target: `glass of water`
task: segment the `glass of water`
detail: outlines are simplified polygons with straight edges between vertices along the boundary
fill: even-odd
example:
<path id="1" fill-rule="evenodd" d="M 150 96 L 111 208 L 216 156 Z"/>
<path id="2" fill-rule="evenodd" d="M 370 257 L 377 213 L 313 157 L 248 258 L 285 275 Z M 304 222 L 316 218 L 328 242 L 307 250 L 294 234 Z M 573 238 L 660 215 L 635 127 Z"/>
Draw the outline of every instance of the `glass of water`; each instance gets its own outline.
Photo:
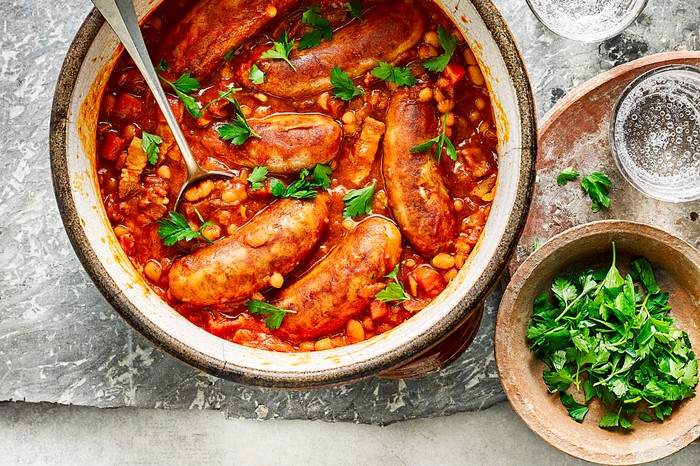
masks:
<path id="1" fill-rule="evenodd" d="M 567 38 L 584 42 L 599 42 L 618 35 L 636 19 L 645 7 L 647 0 L 526 0 L 535 15 L 548 29 L 557 34 Z"/>
<path id="2" fill-rule="evenodd" d="M 612 112 L 610 127 L 610 144 L 613 157 L 620 171 L 630 184 L 649 197 L 667 202 L 686 202 L 700 199 L 700 68 L 687 65 L 668 65 L 656 68 L 641 75 L 624 90 Z"/>

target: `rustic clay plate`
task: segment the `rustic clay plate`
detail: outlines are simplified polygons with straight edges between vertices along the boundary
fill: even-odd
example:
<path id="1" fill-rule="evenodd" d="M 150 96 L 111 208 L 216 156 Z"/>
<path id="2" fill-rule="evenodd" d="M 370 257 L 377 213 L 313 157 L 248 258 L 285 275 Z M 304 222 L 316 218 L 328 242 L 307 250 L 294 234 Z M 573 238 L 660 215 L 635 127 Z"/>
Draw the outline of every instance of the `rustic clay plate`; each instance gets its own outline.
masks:
<path id="1" fill-rule="evenodd" d="M 532 251 L 535 240 L 542 243 L 554 235 L 574 226 L 601 219 L 622 219 L 647 223 L 672 233 L 700 250 L 700 200 L 677 204 L 649 199 L 627 183 L 617 168 L 611 154 L 608 136 L 612 109 L 625 88 L 635 79 L 646 71 L 663 65 L 680 64 L 700 66 L 700 51 L 680 51 L 651 55 L 614 68 L 595 77 L 571 91 L 544 116 L 539 125 L 538 138 L 537 180 L 528 219 L 509 267 L 511 275 Z M 556 179 L 561 170 L 572 165 L 582 176 L 598 170 L 608 175 L 612 181 L 610 192 L 612 203 L 611 208 L 594 214 L 591 209 L 591 203 L 580 187 L 580 179 L 563 187 L 558 187 Z"/>
<path id="2" fill-rule="evenodd" d="M 550 444 L 568 454 L 589 461 L 606 464 L 635 464 L 655 460 L 676 452 L 700 436 L 700 396 L 683 401 L 663 423 L 634 421 L 632 432 L 607 431 L 598 427 L 598 421 L 606 411 L 602 405 L 589 404 L 591 410 L 581 425 L 571 419 L 557 396 L 548 392 L 541 375 L 546 366 L 530 352 L 526 332 L 535 299 L 549 288 L 554 279 L 571 271 L 609 266 L 611 259 L 611 242 L 615 242 L 618 255 L 617 265 L 623 275 L 628 272 L 627 265 L 632 257 L 644 256 L 651 261 L 660 287 L 670 294 L 669 303 L 677 327 L 687 332 L 696 352 L 700 344 L 700 252 L 678 238 L 662 230 L 640 223 L 613 220 L 595 222 L 576 227 L 554 237 L 534 252 L 515 273 L 504 294 L 498 313 L 495 334 L 495 354 L 502 385 L 513 408 L 531 429 Z"/>

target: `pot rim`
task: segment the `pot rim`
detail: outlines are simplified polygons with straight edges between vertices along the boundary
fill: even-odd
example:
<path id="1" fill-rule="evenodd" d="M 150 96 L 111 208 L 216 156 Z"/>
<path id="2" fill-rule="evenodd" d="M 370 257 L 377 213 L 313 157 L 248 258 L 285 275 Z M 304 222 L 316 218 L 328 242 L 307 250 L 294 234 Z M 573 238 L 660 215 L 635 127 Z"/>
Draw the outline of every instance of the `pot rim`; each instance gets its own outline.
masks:
<path id="1" fill-rule="evenodd" d="M 520 116 L 521 160 L 513 206 L 504 231 L 492 258 L 475 284 L 436 326 L 419 335 L 407 345 L 393 348 L 369 360 L 351 363 L 331 370 L 324 369 L 290 373 L 277 370 L 261 370 L 229 364 L 185 344 L 151 323 L 118 287 L 92 248 L 84 230 L 72 195 L 67 159 L 67 128 L 70 99 L 74 92 L 80 68 L 93 41 L 105 22 L 95 8 L 87 16 L 69 47 L 57 83 L 51 111 L 49 144 L 53 185 L 63 223 L 78 258 L 101 293 L 125 320 L 152 343 L 181 361 L 215 376 L 242 383 L 273 388 L 313 388 L 342 384 L 367 378 L 411 360 L 443 339 L 475 311 L 501 277 L 517 244 L 526 220 L 534 187 L 537 144 L 537 130 L 534 98 L 523 60 L 512 35 L 501 15 L 490 0 L 472 0 L 473 5 L 491 34 L 508 71 Z"/>

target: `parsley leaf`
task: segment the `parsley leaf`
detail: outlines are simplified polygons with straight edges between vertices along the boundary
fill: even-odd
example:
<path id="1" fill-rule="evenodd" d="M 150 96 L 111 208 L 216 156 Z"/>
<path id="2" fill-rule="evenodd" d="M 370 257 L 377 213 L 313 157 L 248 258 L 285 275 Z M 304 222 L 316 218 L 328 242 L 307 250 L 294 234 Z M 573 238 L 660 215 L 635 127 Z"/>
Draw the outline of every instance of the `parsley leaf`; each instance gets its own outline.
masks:
<path id="1" fill-rule="evenodd" d="M 434 138 L 418 145 L 410 149 L 410 153 L 417 153 L 426 152 L 432 149 L 434 145 L 438 145 L 435 152 L 438 163 L 444 148 L 449 156 L 453 161 L 457 161 L 457 155 L 456 150 L 446 133 L 447 114 L 445 114 L 443 121 L 442 130 L 440 134 Z"/>
<path id="2" fill-rule="evenodd" d="M 247 182 L 251 183 L 251 191 L 256 191 L 262 189 L 264 186 L 263 182 L 267 177 L 268 171 L 268 167 L 264 166 L 255 166 L 248 178 Z"/>
<path id="3" fill-rule="evenodd" d="M 226 90 L 228 91 L 223 92 L 219 90 L 219 92 L 218 90 L 219 96 L 212 100 L 204 106 L 201 110 L 201 112 L 204 112 L 208 107 L 214 103 L 223 99 L 225 99 L 229 101 L 231 101 L 231 99 L 230 95 L 234 92 L 240 91 L 243 89 L 241 88 L 237 88 L 233 87 Z"/>
<path id="4" fill-rule="evenodd" d="M 308 169 L 302 169 L 299 175 L 299 179 L 293 182 L 285 188 L 284 184 L 276 178 L 271 178 L 270 181 L 271 192 L 275 197 L 284 198 L 309 199 L 317 197 L 318 193 L 312 188 L 317 187 L 306 180 L 309 174 Z"/>
<path id="5" fill-rule="evenodd" d="M 314 167 L 313 176 L 313 186 L 321 187 L 323 189 L 327 191 L 330 187 L 331 182 L 330 177 L 332 170 L 328 165 L 318 164 Z"/>
<path id="6" fill-rule="evenodd" d="M 223 56 L 223 60 L 225 61 L 229 61 L 233 58 L 234 52 L 234 50 L 230 50 Z"/>
<path id="7" fill-rule="evenodd" d="M 337 97 L 343 100 L 348 101 L 357 96 L 364 94 L 366 93 L 358 88 L 344 71 L 337 67 L 334 67 L 330 74 L 331 78 L 330 81 L 333 86 L 333 94 Z"/>
<path id="8" fill-rule="evenodd" d="M 296 313 L 296 311 L 283 309 L 262 301 L 251 299 L 247 302 L 247 309 L 252 314 L 258 314 L 266 317 L 265 321 L 265 325 L 270 329 L 276 330 L 280 327 L 284 318 L 287 313 Z"/>
<path id="9" fill-rule="evenodd" d="M 356 1 L 346 2 L 345 5 L 352 16 L 356 18 L 361 21 L 364 21 L 364 17 L 361 11 L 363 8 L 362 1 Z"/>
<path id="10" fill-rule="evenodd" d="M 630 263 L 632 278 L 636 281 L 641 281 L 647 293 L 651 295 L 654 295 L 661 292 L 661 291 L 656 281 L 651 265 L 647 259 L 643 257 L 641 257 L 634 260 Z"/>
<path id="11" fill-rule="evenodd" d="M 214 224 L 211 222 L 204 222 L 200 214 L 195 207 L 195 211 L 202 223 L 197 232 L 193 230 L 183 215 L 174 211 L 169 212 L 170 219 L 161 218 L 158 222 L 160 226 L 157 233 L 161 238 L 165 246 L 171 246 L 182 240 L 190 241 L 197 238 L 201 238 L 213 245 L 213 241 L 205 237 L 202 232 L 207 227 Z"/>
<path id="12" fill-rule="evenodd" d="M 329 24 L 328 20 L 320 16 L 321 10 L 320 6 L 314 5 L 302 14 L 301 22 L 315 28 L 314 30 L 302 36 L 298 45 L 298 49 L 302 50 L 318 46 L 322 39 L 330 42 L 333 31 Z"/>
<path id="13" fill-rule="evenodd" d="M 239 102 L 235 98 L 223 97 L 233 103 L 236 110 L 236 120 L 232 121 L 231 123 L 220 126 L 217 131 L 221 138 L 225 140 L 231 140 L 232 144 L 237 145 L 241 145 L 251 137 L 254 137 L 260 139 L 262 137 L 254 131 L 250 126 L 243 113 Z"/>
<path id="14" fill-rule="evenodd" d="M 249 73 L 248 77 L 253 84 L 258 85 L 263 84 L 265 79 L 265 75 L 263 71 L 259 69 L 257 65 L 253 64 Z"/>
<path id="15" fill-rule="evenodd" d="M 142 131 L 142 141 L 141 146 L 144 152 L 147 154 L 148 162 L 152 164 L 152 165 L 156 165 L 158 161 L 159 147 L 157 146 L 163 142 L 162 138 L 154 134 L 149 133 L 145 131 Z"/>
<path id="16" fill-rule="evenodd" d="M 391 66 L 386 62 L 380 62 L 379 65 L 372 70 L 372 75 L 385 81 L 395 83 L 399 86 L 411 86 L 416 84 L 416 79 L 407 67 L 403 68 Z"/>
<path id="17" fill-rule="evenodd" d="M 289 39 L 287 30 L 285 30 L 279 40 L 273 42 L 273 47 L 262 54 L 260 58 L 279 59 L 286 61 L 293 70 L 297 71 L 296 67 L 289 61 L 289 55 L 292 49 L 293 49 L 294 41 Z"/>
<path id="18" fill-rule="evenodd" d="M 575 421 L 581 423 L 588 412 L 589 408 L 585 405 L 579 403 L 575 401 L 572 395 L 564 393 L 560 393 L 560 399 L 563 405 L 566 407 L 569 414 Z"/>
<path id="19" fill-rule="evenodd" d="M 372 201 L 376 184 L 371 185 L 360 189 L 350 191 L 343 197 L 343 201 L 345 201 L 345 207 L 343 211 L 343 219 L 354 217 L 358 217 L 362 215 L 371 213 L 372 209 Z"/>
<path id="20" fill-rule="evenodd" d="M 382 302 L 388 302 L 392 301 L 403 302 L 409 300 L 410 296 L 405 291 L 403 284 L 398 279 L 399 264 L 397 264 L 393 271 L 384 277 L 391 279 L 394 282 L 389 282 L 386 287 L 375 295 L 375 299 Z"/>
<path id="21" fill-rule="evenodd" d="M 560 173 L 557 177 L 557 184 L 560 186 L 564 186 L 570 181 L 572 181 L 579 177 L 579 173 L 572 167 L 568 167 L 563 170 Z"/>
<path id="22" fill-rule="evenodd" d="M 612 183 L 610 179 L 604 174 L 599 172 L 595 172 L 582 178 L 581 183 L 582 187 L 592 200 L 592 212 L 599 212 L 603 208 L 609 208 L 611 204 L 610 198 L 608 196 L 608 188 Z"/>
<path id="23" fill-rule="evenodd" d="M 457 40 L 455 35 L 450 35 L 448 31 L 440 25 L 437 30 L 438 40 L 444 51 L 444 54 L 438 56 L 427 60 L 422 64 L 426 69 L 437 72 L 441 72 L 445 69 L 457 47 Z"/>
<path id="24" fill-rule="evenodd" d="M 191 77 L 189 72 L 183 74 L 174 82 L 170 81 L 160 75 L 158 75 L 160 79 L 170 86 L 183 103 L 184 107 L 190 114 L 193 118 L 200 118 L 202 115 L 198 104 L 194 98 L 187 94 L 193 91 L 199 90 L 200 85 L 197 79 Z M 168 69 L 166 61 L 161 61 L 159 68 L 166 71 Z"/>

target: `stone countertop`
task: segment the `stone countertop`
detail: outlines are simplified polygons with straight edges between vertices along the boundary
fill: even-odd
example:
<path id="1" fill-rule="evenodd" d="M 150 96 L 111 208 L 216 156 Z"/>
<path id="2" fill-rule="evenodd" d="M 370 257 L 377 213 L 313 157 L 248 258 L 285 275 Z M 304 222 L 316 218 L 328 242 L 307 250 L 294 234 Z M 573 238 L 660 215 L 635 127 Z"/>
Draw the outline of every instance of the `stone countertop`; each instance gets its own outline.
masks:
<path id="1" fill-rule="evenodd" d="M 305 419 L 382 424 L 418 417 L 430 417 L 484 408 L 505 399 L 496 374 L 492 338 L 499 293 L 489 298 L 480 332 L 466 354 L 443 372 L 418 380 L 371 380 L 336 388 L 292 392 L 253 388 L 218 379 L 192 369 L 159 351 L 121 320 L 96 289 L 75 256 L 62 225 L 52 190 L 47 141 L 51 103 L 56 79 L 71 39 L 91 7 L 89 0 L 72 0 L 59 4 L 45 0 L 0 0 L 2 31 L 0 38 L 0 102 L 4 111 L 0 113 L 0 167 L 6 179 L 0 191 L 0 401 L 20 400 L 104 407 L 189 408 L 222 410 L 231 417 Z M 620 36 L 601 43 L 585 45 L 555 36 L 538 23 L 523 0 L 494 0 L 515 35 L 529 72 L 540 117 L 570 90 L 604 70 L 640 57 L 663 51 L 700 49 L 698 1 L 650 0 L 642 16 Z"/>

